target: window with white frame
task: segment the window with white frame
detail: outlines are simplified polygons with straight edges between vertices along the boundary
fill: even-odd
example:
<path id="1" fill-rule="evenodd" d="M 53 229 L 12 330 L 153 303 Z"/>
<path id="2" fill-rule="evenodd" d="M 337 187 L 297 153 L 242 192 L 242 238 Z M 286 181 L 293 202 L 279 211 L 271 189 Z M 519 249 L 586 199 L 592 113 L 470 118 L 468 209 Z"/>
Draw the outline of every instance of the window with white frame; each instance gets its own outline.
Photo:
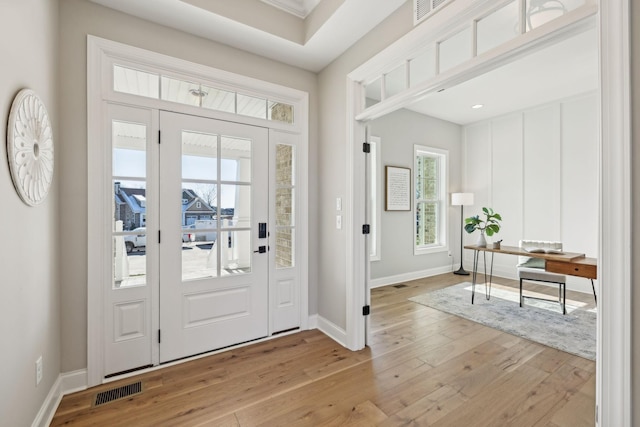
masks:
<path id="1" fill-rule="evenodd" d="M 446 206 L 448 166 L 448 151 L 419 145 L 414 145 L 414 171 L 415 201 L 414 206 L 415 230 L 414 254 L 422 254 L 447 250 L 447 228 Z"/>

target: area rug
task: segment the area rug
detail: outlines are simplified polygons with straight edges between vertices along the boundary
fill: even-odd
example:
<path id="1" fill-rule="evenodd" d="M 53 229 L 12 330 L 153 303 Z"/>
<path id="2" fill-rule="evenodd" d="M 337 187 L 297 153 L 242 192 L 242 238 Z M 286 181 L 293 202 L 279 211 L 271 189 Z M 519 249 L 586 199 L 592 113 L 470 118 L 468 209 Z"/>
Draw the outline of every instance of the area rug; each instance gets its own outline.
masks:
<path id="1" fill-rule="evenodd" d="M 567 300 L 567 315 L 562 315 L 558 302 L 551 302 L 526 299 L 524 308 L 519 307 L 519 296 L 518 289 L 506 289 L 493 286 L 490 300 L 485 300 L 485 284 L 477 285 L 474 305 L 471 304 L 471 284 L 466 282 L 410 298 L 411 301 L 462 317 L 475 322 L 557 349 L 595 361 L 596 351 L 596 311 L 581 309 Z"/>

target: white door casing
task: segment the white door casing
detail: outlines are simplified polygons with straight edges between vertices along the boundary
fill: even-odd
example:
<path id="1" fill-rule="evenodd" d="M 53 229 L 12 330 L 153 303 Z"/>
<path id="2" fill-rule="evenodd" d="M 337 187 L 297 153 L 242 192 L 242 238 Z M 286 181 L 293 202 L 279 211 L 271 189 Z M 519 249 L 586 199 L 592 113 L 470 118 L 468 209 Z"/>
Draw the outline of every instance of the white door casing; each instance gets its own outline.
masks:
<path id="1" fill-rule="evenodd" d="M 271 270 L 276 271 L 275 276 L 269 276 L 269 309 L 274 317 L 268 317 L 264 322 L 268 327 L 267 335 L 296 328 L 307 329 L 309 325 L 308 300 L 308 139 L 308 94 L 298 90 L 243 76 L 92 36 L 88 36 L 88 208 L 88 273 L 87 386 L 93 386 L 105 382 L 105 376 L 115 372 L 160 363 L 158 336 L 159 324 L 162 313 L 152 314 L 134 301 L 144 301 L 144 307 L 160 307 L 159 293 L 160 272 L 159 259 L 159 248 L 156 236 L 160 228 L 158 215 L 146 214 L 146 229 L 143 236 L 147 242 L 144 252 L 149 254 L 149 260 L 142 263 L 146 266 L 146 281 L 150 286 L 129 289 L 130 293 L 120 301 L 106 294 L 114 279 L 114 252 L 112 242 L 114 238 L 134 234 L 128 230 L 113 233 L 114 183 L 111 174 L 108 116 L 112 107 L 143 111 L 148 115 L 144 122 L 149 124 L 147 136 L 149 155 L 147 161 L 148 177 L 156 176 L 155 183 L 150 178 L 147 183 L 148 196 L 146 203 L 151 209 L 159 198 L 152 193 L 158 191 L 159 162 L 158 135 L 160 110 L 179 112 L 198 116 L 256 126 L 269 130 L 270 136 L 281 136 L 280 142 L 295 147 L 294 179 L 295 183 L 294 217 L 293 266 Z M 151 72 L 182 76 L 193 81 L 205 79 L 208 85 L 221 85 L 229 90 L 236 90 L 279 100 L 294 107 L 295 121 L 291 123 L 254 118 L 114 91 L 113 67 L 119 63 Z M 130 338 L 144 331 L 144 337 L 135 337 L 150 343 L 151 350 L 125 350 L 118 353 L 129 359 L 126 365 L 118 363 L 107 368 L 106 360 L 116 353 L 108 348 L 107 335 L 114 335 L 112 325 L 107 326 L 106 320 L 113 321 L 113 302 L 120 304 L 126 325 L 121 334 Z M 273 197 L 264 212 L 275 212 L 275 199 Z M 125 121 L 137 121 L 135 114 L 129 117 L 124 114 L 118 117 Z M 272 250 L 265 257 L 272 266 L 275 255 Z M 278 281 L 279 296 L 271 290 Z M 131 345 L 135 340 L 120 340 L 119 344 L 128 341 Z M 138 320 L 143 318 L 146 322 L 142 327 Z M 272 142 L 268 151 L 272 151 L 274 146 Z"/>

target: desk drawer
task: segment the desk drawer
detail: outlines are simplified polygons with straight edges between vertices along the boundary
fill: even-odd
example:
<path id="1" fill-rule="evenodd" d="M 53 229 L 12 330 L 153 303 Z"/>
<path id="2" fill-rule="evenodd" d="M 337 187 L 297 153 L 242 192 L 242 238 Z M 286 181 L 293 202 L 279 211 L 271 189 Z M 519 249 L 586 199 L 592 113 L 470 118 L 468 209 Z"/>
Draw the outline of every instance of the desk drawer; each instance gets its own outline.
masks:
<path id="1" fill-rule="evenodd" d="M 597 279 L 597 267 L 596 265 L 577 262 L 567 262 L 547 260 L 545 269 L 550 272 L 575 276 L 583 277 L 591 279 Z"/>

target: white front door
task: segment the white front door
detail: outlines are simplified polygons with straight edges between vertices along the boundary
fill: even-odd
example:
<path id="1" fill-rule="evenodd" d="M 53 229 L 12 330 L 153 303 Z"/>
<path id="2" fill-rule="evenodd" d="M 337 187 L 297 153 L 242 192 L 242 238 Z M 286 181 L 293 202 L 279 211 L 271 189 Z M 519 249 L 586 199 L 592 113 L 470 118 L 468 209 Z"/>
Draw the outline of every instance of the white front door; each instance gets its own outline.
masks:
<path id="1" fill-rule="evenodd" d="M 160 128 L 161 132 L 159 194 L 160 204 L 159 233 L 159 308 L 160 338 L 159 359 L 161 363 L 268 336 L 269 331 L 269 270 L 269 237 L 267 228 L 269 208 L 269 152 L 268 129 L 170 112 L 160 112 Z"/>

